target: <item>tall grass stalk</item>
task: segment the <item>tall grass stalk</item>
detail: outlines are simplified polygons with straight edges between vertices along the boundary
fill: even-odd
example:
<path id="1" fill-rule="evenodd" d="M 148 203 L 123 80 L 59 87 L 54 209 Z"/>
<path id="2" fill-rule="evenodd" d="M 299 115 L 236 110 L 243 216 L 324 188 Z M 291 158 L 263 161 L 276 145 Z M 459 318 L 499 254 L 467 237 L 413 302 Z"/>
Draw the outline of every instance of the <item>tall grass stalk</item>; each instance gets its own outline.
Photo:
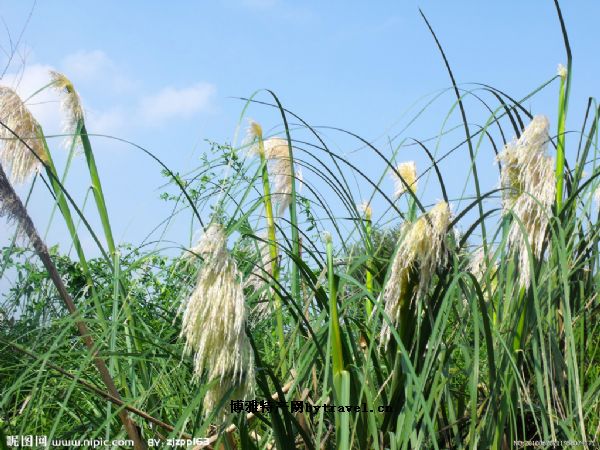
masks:
<path id="1" fill-rule="evenodd" d="M 350 399 L 350 376 L 349 372 L 345 370 L 341 335 L 340 331 L 337 298 L 337 282 L 334 269 L 333 246 L 331 235 L 325 231 L 324 236 L 326 248 L 327 269 L 329 293 L 329 341 L 331 345 L 332 369 L 335 405 L 347 405 Z M 349 449 L 349 417 L 347 414 L 343 415 L 335 415 L 338 449 Z"/>
<path id="2" fill-rule="evenodd" d="M 367 252 L 365 280 L 365 287 L 368 294 L 372 295 L 374 286 L 373 283 L 373 263 L 372 256 L 373 252 L 372 231 L 372 210 L 370 205 L 366 204 L 364 210 L 365 218 L 364 216 L 365 236 L 365 240 Z M 370 298 L 366 297 L 365 300 L 365 315 L 367 321 L 372 316 L 373 307 L 372 302 Z"/>
<path id="3" fill-rule="evenodd" d="M 570 64 L 563 74 L 559 75 L 560 81 L 559 96 L 558 119 L 557 146 L 556 169 L 555 174 L 557 182 L 556 197 L 556 203 L 559 211 L 562 207 L 563 201 L 565 161 L 565 140 L 566 122 L 568 101 L 567 90 L 568 80 L 570 76 Z"/>
<path id="4" fill-rule="evenodd" d="M 261 172 L 262 176 L 263 198 L 267 225 L 268 241 L 271 269 L 271 275 L 273 283 L 277 284 L 279 280 L 279 253 L 277 247 L 277 241 L 275 225 L 275 220 L 272 201 L 267 159 L 266 158 L 262 130 L 256 134 L 258 149 L 262 171 Z M 285 341 L 283 323 L 283 316 L 281 300 L 277 289 L 272 289 L 275 311 L 276 319 L 276 333 L 280 348 L 280 363 L 282 366 L 282 374 L 287 372 L 285 360 Z"/>

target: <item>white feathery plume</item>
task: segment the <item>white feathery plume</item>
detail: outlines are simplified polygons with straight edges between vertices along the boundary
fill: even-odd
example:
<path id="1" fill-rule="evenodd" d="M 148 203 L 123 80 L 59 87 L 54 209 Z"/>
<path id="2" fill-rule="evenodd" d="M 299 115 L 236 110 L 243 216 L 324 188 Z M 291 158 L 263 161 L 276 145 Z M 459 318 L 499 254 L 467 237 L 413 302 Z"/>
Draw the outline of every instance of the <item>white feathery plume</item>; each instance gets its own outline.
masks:
<path id="1" fill-rule="evenodd" d="M 437 267 L 444 264 L 446 260 L 446 252 L 445 239 L 451 216 L 449 205 L 443 201 L 436 204 L 427 214 L 422 216 L 415 223 L 406 223 L 402 228 L 399 243 L 392 263 L 391 272 L 383 292 L 383 300 L 385 304 L 385 311 L 392 321 L 394 325 L 398 324 L 401 307 L 404 302 L 409 302 L 418 297 L 422 296 L 427 290 L 432 277 Z M 380 333 L 380 345 L 386 347 L 392 334 L 388 324 L 385 320 Z M 410 278 L 416 274 L 418 278 L 417 290 L 411 299 L 409 286 Z"/>
<path id="2" fill-rule="evenodd" d="M 358 211 L 363 213 L 366 218 L 370 220 L 372 216 L 372 208 L 370 204 L 370 203 L 365 201 L 357 205 L 357 207 Z"/>
<path id="3" fill-rule="evenodd" d="M 278 206 L 278 215 L 282 215 L 284 211 L 288 208 L 291 202 L 292 183 L 291 168 L 291 161 L 289 155 L 288 140 L 277 137 L 273 137 L 264 141 L 265 157 L 270 161 L 270 168 L 269 172 L 273 186 L 272 196 Z"/>
<path id="4" fill-rule="evenodd" d="M 486 261 L 484 248 L 480 245 L 470 256 L 467 271 L 475 276 L 479 280 L 481 280 L 485 273 L 488 265 Z"/>
<path id="5" fill-rule="evenodd" d="M 303 173 L 301 168 L 297 168 L 295 176 L 297 184 L 296 187 L 298 188 L 296 189 L 298 193 L 302 192 L 304 184 L 304 180 Z"/>
<path id="6" fill-rule="evenodd" d="M 250 118 L 245 139 L 244 140 L 244 145 L 250 145 L 249 154 L 259 154 L 259 149 L 258 140 L 262 138 L 262 126 L 257 122 L 251 119 Z"/>
<path id="7" fill-rule="evenodd" d="M 18 184 L 24 182 L 35 172 L 40 169 L 40 161 L 35 155 L 45 162 L 49 160 L 42 139 L 42 131 L 39 124 L 14 90 L 4 86 L 0 86 L 0 120 L 5 126 L 0 125 L 0 140 L 2 148 L 0 150 L 0 163 L 11 176 L 12 184 Z M 13 131 L 20 139 L 16 137 L 6 127 Z"/>
<path id="8" fill-rule="evenodd" d="M 562 64 L 558 64 L 557 71 L 557 75 L 560 76 L 564 81 L 568 75 L 568 71 L 566 67 Z"/>
<path id="9" fill-rule="evenodd" d="M 204 261 L 197 278 L 197 283 L 186 304 L 183 314 L 181 335 L 185 337 L 184 353 L 194 353 L 194 378 L 198 378 L 207 370 L 209 381 L 219 380 L 215 392 L 207 394 L 204 404 L 207 413 L 213 409 L 219 393 L 231 387 L 238 387 L 242 392 L 251 389 L 254 376 L 254 362 L 253 353 L 245 330 L 246 318 L 245 302 L 241 280 L 241 275 L 234 260 L 230 255 L 226 247 L 227 240 L 223 227 L 217 224 L 211 224 L 208 228 L 193 251 L 203 257 Z"/>
<path id="10" fill-rule="evenodd" d="M 63 133 L 70 135 L 65 138 L 65 145 L 70 146 L 72 140 L 71 136 L 76 133 L 78 122 L 84 118 L 84 113 L 80 97 L 72 83 L 64 74 L 54 71 L 50 71 L 50 76 L 54 87 L 62 96 L 61 107 L 64 115 L 63 124 Z M 80 143 L 78 138 L 77 146 Z"/>
<path id="11" fill-rule="evenodd" d="M 289 152 L 288 140 L 278 137 L 273 137 L 264 140 L 263 145 L 264 157 L 269 161 L 269 174 L 272 185 L 272 189 L 271 196 L 277 206 L 277 213 L 280 217 L 290 205 L 292 188 L 291 163 Z M 250 119 L 245 142 L 245 144 L 250 146 L 248 154 L 253 155 L 257 155 L 262 151 L 258 142 L 262 137 L 262 128 L 260 124 Z M 298 192 L 303 184 L 303 176 L 300 169 L 295 174 L 295 178 L 299 181 Z"/>
<path id="12" fill-rule="evenodd" d="M 396 172 L 392 171 L 391 173 L 395 186 L 394 196 L 397 198 L 407 191 L 407 185 L 413 193 L 416 193 L 417 185 L 417 178 L 416 165 L 414 161 L 408 161 L 399 164 L 396 168 Z"/>
<path id="13" fill-rule="evenodd" d="M 519 262 L 519 280 L 521 286 L 527 288 L 531 281 L 530 263 L 527 248 L 528 242 L 535 258 L 540 258 L 556 192 L 556 182 L 554 170 L 554 159 L 546 154 L 549 137 L 549 120 L 544 116 L 535 116 L 518 140 L 505 146 L 504 150 L 497 157 L 502 162 L 501 179 L 501 185 L 504 189 L 503 202 L 503 215 L 513 213 L 517 219 L 512 222 L 509 233 L 508 242 L 512 250 L 518 254 Z M 523 234 L 519 221 L 525 229 Z"/>
<path id="14" fill-rule="evenodd" d="M 476 279 L 480 282 L 482 282 L 485 274 L 489 269 L 491 261 L 490 262 L 490 257 L 486 258 L 485 253 L 483 246 L 479 246 L 470 256 L 469 262 L 467 267 L 467 271 L 474 275 Z M 498 267 L 497 262 L 494 262 L 491 268 L 491 274 L 495 273 Z M 492 253 L 491 248 L 488 251 L 491 256 Z"/>

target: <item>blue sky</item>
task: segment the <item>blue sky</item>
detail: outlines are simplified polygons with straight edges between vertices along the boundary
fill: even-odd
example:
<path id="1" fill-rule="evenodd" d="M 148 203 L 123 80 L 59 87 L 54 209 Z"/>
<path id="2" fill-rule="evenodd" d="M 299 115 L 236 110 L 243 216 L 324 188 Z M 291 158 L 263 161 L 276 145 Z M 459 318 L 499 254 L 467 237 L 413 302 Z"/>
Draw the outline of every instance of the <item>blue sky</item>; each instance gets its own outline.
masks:
<path id="1" fill-rule="evenodd" d="M 417 100 L 451 86 L 443 62 L 417 8 L 421 7 L 441 40 L 459 83 L 480 82 L 490 84 L 520 98 L 555 75 L 557 65 L 566 59 L 553 1 L 463 1 L 395 2 L 244 0 L 157 2 L 86 2 L 38 0 L 20 42 L 18 55 L 1 82 L 18 88 L 19 94 L 28 95 L 46 82 L 48 69 L 59 69 L 72 79 L 85 104 L 90 132 L 119 136 L 148 148 L 176 171 L 184 172 L 197 165 L 198 158 L 207 147 L 205 139 L 222 142 L 232 138 L 243 104 L 236 96 L 248 96 L 260 87 L 274 90 L 284 104 L 311 124 L 346 128 L 384 147 L 388 137 L 399 133 L 410 114 L 403 115 Z M 158 197 L 163 179 L 155 163 L 129 146 L 98 137 L 93 141 L 117 241 L 138 243 L 168 212 Z M 600 10 L 598 2 L 562 2 L 574 56 L 570 123 L 576 129 L 588 96 L 597 96 L 600 67 L 594 33 Z M 400 136 L 424 138 L 438 134 L 454 100 L 451 91 L 430 107 L 428 113 Z M 29 1 L 0 1 L 0 14 L 14 43 L 23 27 L 33 4 Z M 49 94 L 30 106 L 48 133 L 61 130 L 57 100 Z M 453 193 L 459 195 L 466 179 L 467 149 L 444 162 Z M 555 128 L 557 82 L 526 105 L 535 114 L 547 114 Z M 47 193 L 39 185 L 32 199 L 31 212 L 40 229 L 45 229 L 51 207 Z M 82 202 L 87 179 L 83 157 L 75 162 L 68 186 L 77 199 Z M 268 128 L 279 126 L 276 116 L 261 108 L 252 108 L 249 115 Z M 498 181 L 488 149 L 480 169 L 489 188 Z M 352 153 L 355 162 L 375 176 L 383 170 L 361 152 Z M 48 237 L 49 243 L 64 242 L 65 228 L 56 220 Z M 357 144 L 330 133 L 342 153 L 354 150 Z M 182 226 L 175 228 L 169 237 L 185 245 L 190 233 Z M 488 117 L 475 105 L 468 120 L 483 124 Z M 407 152 L 398 159 L 415 159 L 422 167 L 426 159 Z M 5 242 L 11 231 L 1 223 L 0 238 Z M 0 35 L 3 50 L 10 46 L 7 31 Z M 63 162 L 67 152 L 60 152 L 56 139 L 55 159 Z M 447 122 L 449 127 L 460 123 L 456 110 Z M 433 202 L 440 194 L 432 190 L 423 194 Z M 440 142 L 440 152 L 456 141 Z"/>

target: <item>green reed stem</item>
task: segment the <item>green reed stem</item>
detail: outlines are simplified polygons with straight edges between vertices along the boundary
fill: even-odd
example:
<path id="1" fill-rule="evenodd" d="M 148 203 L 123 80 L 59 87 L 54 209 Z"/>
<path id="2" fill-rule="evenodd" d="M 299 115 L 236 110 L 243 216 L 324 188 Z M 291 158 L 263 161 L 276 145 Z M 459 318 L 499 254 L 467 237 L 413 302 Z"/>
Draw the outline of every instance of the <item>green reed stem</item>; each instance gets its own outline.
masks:
<path id="1" fill-rule="evenodd" d="M 334 377 L 344 369 L 342 347 L 337 305 L 337 285 L 335 279 L 335 275 L 333 267 L 333 247 L 331 237 L 327 235 L 326 240 L 327 268 L 328 273 L 329 295 L 330 331 L 332 349 L 333 371 Z"/>
<path id="2" fill-rule="evenodd" d="M 559 101 L 558 122 L 557 148 L 556 167 L 555 174 L 557 183 L 556 188 L 556 200 L 557 210 L 560 210 L 562 206 L 564 177 L 565 155 L 565 136 L 567 107 L 567 98 L 566 79 L 569 75 L 566 77 L 560 77 Z"/>
<path id="3" fill-rule="evenodd" d="M 344 370 L 344 365 L 342 345 L 337 305 L 337 285 L 333 265 L 333 249 L 332 240 L 330 235 L 326 235 L 325 239 L 326 243 L 327 267 L 329 291 L 329 328 L 332 360 L 333 378 L 335 401 L 338 405 L 345 405 L 349 404 L 350 396 L 350 375 L 348 371 Z M 337 445 L 337 449 L 349 449 L 349 414 L 335 414 Z"/>
<path id="4" fill-rule="evenodd" d="M 366 264 L 366 289 L 369 294 L 373 294 L 373 279 L 372 240 L 372 213 L 370 207 L 367 207 L 365 212 L 366 245 L 368 253 Z M 373 306 L 369 296 L 365 300 L 365 304 L 366 320 L 368 321 L 371 316 Z"/>
<path id="5" fill-rule="evenodd" d="M 269 252 L 271 261 L 272 277 L 274 282 L 278 281 L 279 275 L 278 252 L 275 229 L 275 223 L 270 189 L 270 185 L 267 160 L 265 155 L 263 138 L 259 134 L 258 139 L 259 152 L 262 170 L 263 194 L 268 233 L 268 238 Z M 285 350 L 285 345 L 283 325 L 283 317 L 281 299 L 276 291 L 272 289 L 276 315 L 276 332 L 279 343 L 282 368 L 282 373 L 286 372 L 284 360 Z"/>

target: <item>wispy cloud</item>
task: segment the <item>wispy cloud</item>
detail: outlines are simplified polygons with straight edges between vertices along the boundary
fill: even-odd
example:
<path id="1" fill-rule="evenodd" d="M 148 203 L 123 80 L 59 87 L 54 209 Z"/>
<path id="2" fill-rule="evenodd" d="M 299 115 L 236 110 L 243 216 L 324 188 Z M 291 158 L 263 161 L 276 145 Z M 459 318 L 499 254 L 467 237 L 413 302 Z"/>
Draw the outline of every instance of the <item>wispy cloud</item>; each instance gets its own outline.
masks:
<path id="1" fill-rule="evenodd" d="M 126 75 L 124 71 L 104 52 L 100 50 L 91 51 L 81 51 L 65 56 L 57 67 L 47 64 L 36 63 L 26 65 L 19 71 L 5 75 L 0 83 L 14 88 L 23 99 L 29 98 L 32 94 L 48 84 L 50 70 L 57 70 L 64 73 L 71 79 L 81 95 L 87 118 L 87 128 L 92 133 L 120 135 L 127 126 L 128 130 L 166 125 L 169 121 L 192 118 L 196 115 L 210 113 L 215 110 L 217 87 L 210 82 L 201 81 L 185 86 L 176 87 L 169 85 L 145 92 L 142 85 Z M 27 101 L 28 106 L 47 134 L 56 134 L 61 132 L 60 98 L 54 89 L 45 89 Z"/>
<path id="2" fill-rule="evenodd" d="M 301 22 L 314 21 L 316 17 L 315 12 L 302 2 L 285 2 L 281 0 L 221 0 L 221 3 L 231 9 L 243 9 L 252 13 L 261 15 L 265 14 L 270 18 L 274 18 L 295 23 Z"/>
<path id="3" fill-rule="evenodd" d="M 246 6 L 247 7 L 258 9 L 266 9 L 271 8 L 275 6 L 279 3 L 279 0 L 241 0 L 242 5 Z"/>
<path id="4" fill-rule="evenodd" d="M 108 88 L 112 93 L 119 94 L 134 91 L 135 82 L 124 74 L 122 69 L 102 50 L 92 50 L 90 51 L 80 51 L 66 56 L 62 61 L 61 65 L 64 71 L 72 80 L 76 80 L 79 83 L 93 83 L 96 85 L 101 84 L 103 88 Z"/>
<path id="5" fill-rule="evenodd" d="M 99 134 L 115 136 L 120 134 L 126 125 L 131 125 L 131 121 L 126 120 L 129 115 L 122 107 L 117 106 L 112 108 L 104 110 L 88 110 L 86 124 L 89 131 L 94 134 Z"/>
<path id="6" fill-rule="evenodd" d="M 150 125 L 162 124 L 167 121 L 181 118 L 186 119 L 197 113 L 205 113 L 210 112 L 215 109 L 213 104 L 216 94 L 216 85 L 205 82 L 200 82 L 191 86 L 182 88 L 166 87 L 154 94 L 149 95 L 142 98 L 139 104 L 139 114 L 146 123 Z"/>
<path id="7" fill-rule="evenodd" d="M 102 74 L 108 72 L 112 73 L 116 71 L 116 65 L 102 50 L 93 50 L 91 51 L 80 51 L 66 56 L 63 60 L 63 64 L 65 71 L 69 73 L 71 77 L 76 77 L 82 79 L 92 80 L 97 78 Z"/>

